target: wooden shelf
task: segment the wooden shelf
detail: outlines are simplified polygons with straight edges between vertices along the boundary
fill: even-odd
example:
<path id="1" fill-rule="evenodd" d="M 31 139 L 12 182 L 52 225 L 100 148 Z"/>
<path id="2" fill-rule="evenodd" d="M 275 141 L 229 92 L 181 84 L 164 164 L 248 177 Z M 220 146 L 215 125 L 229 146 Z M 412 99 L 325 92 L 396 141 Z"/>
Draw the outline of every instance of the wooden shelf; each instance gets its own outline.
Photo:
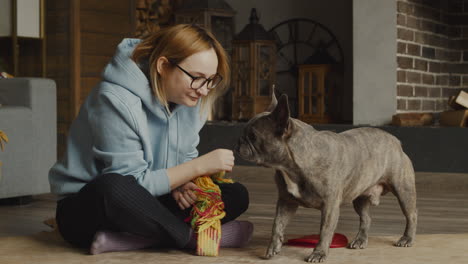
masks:
<path id="1" fill-rule="evenodd" d="M 18 31 L 21 25 L 23 29 L 25 23 L 30 23 L 30 21 L 18 21 L 21 19 L 25 19 L 25 17 L 19 17 L 18 13 L 23 12 L 24 4 L 23 2 L 20 8 L 18 4 L 18 0 L 11 0 L 10 5 L 10 20 L 11 31 L 8 36 L 0 36 L 0 43 L 3 48 L 0 51 L 0 57 L 3 58 L 6 65 L 4 70 L 16 77 L 46 77 L 46 36 L 44 28 L 45 20 L 45 0 L 38 0 L 39 12 L 39 32 L 37 32 L 37 37 L 29 36 L 20 36 L 23 34 L 27 35 L 31 33 L 29 32 Z M 30 12 L 30 10 L 25 10 Z"/>

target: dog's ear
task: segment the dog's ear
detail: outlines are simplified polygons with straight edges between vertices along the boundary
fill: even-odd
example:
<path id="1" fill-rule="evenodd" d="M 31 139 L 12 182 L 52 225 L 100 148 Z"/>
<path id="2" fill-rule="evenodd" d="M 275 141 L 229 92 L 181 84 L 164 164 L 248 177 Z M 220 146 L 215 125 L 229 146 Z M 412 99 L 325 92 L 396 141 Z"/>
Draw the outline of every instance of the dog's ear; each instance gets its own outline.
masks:
<path id="1" fill-rule="evenodd" d="M 275 108 L 277 104 L 277 100 L 275 94 L 275 86 L 273 83 L 271 90 L 271 102 L 269 106 L 266 111 L 268 112 L 272 112 Z"/>
<path id="2" fill-rule="evenodd" d="M 275 121 L 276 127 L 276 132 L 281 135 L 285 134 L 287 131 L 289 127 L 289 122 L 290 112 L 289 108 L 287 95 L 283 94 L 279 99 L 278 103 L 274 109 L 271 113 L 271 118 Z"/>

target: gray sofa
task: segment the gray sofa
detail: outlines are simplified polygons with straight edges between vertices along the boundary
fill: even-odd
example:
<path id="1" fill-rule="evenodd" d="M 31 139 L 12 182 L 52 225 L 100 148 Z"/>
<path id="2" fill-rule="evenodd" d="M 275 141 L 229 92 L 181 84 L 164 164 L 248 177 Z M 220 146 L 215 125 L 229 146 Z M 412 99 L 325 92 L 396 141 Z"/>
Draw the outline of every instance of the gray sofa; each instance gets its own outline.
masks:
<path id="1" fill-rule="evenodd" d="M 0 187 L 0 199 L 40 194 L 50 192 L 48 180 L 48 170 L 56 160 L 57 154 L 56 96 L 56 86 L 54 80 L 38 78 L 13 78 L 11 79 L 0 79 L 0 129 L 7 134 L 9 141 L 5 146 L 4 152 L 0 151 L 1 170 Z"/>

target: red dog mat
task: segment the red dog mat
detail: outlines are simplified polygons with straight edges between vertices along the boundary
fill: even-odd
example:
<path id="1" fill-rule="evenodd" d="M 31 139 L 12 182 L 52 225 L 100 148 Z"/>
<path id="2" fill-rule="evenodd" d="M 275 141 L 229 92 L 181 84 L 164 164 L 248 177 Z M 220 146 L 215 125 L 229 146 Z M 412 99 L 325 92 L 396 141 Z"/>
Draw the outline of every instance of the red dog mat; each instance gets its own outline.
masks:
<path id="1" fill-rule="evenodd" d="M 286 245 L 293 246 L 311 248 L 315 248 L 318 243 L 320 236 L 318 235 L 308 235 L 302 237 L 293 239 L 289 239 L 286 244 Z M 347 237 L 342 234 L 336 233 L 335 233 L 333 237 L 332 241 L 330 245 L 330 248 L 338 248 L 345 247 L 348 245 L 348 241 Z"/>

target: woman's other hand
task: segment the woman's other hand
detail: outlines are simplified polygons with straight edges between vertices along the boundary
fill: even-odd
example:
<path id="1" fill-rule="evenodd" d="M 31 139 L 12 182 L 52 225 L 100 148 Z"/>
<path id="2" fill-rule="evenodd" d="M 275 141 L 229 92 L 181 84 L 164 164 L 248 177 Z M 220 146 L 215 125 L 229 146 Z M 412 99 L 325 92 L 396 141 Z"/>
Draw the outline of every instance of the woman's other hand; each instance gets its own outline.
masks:
<path id="1" fill-rule="evenodd" d="M 197 189 L 198 187 L 197 185 L 190 181 L 177 188 L 172 191 L 172 195 L 176 202 L 182 210 L 189 208 L 196 202 L 197 198 L 197 197 L 193 190 Z"/>

